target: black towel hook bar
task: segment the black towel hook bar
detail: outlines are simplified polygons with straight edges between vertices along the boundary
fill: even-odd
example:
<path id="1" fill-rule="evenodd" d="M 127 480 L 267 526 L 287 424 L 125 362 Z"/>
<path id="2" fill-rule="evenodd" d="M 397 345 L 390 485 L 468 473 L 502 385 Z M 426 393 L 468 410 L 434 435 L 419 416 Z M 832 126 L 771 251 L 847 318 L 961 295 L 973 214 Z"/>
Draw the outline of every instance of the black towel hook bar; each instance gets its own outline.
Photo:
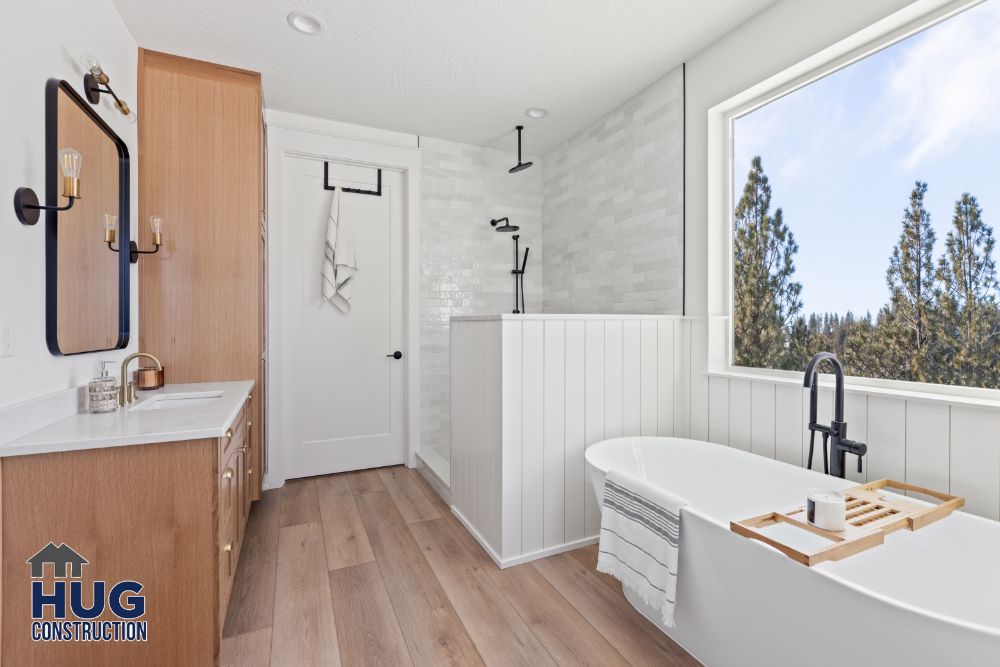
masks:
<path id="1" fill-rule="evenodd" d="M 342 192 L 376 196 L 382 196 L 382 171 L 379 167 L 377 170 L 377 190 L 369 190 L 341 187 Z M 324 189 L 332 191 L 336 189 L 337 186 L 330 185 L 329 180 L 329 162 L 324 161 Z"/>

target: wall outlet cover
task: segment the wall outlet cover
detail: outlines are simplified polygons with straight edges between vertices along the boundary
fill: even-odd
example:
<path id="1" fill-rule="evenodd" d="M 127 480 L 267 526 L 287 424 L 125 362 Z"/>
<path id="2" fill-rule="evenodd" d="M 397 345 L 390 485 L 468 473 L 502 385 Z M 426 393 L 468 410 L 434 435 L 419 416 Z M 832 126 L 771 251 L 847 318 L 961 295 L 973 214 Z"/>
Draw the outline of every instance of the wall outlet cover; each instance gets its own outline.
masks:
<path id="1" fill-rule="evenodd" d="M 9 357 L 14 356 L 14 340 L 15 326 L 14 319 L 9 317 L 0 317 L 0 357 Z"/>

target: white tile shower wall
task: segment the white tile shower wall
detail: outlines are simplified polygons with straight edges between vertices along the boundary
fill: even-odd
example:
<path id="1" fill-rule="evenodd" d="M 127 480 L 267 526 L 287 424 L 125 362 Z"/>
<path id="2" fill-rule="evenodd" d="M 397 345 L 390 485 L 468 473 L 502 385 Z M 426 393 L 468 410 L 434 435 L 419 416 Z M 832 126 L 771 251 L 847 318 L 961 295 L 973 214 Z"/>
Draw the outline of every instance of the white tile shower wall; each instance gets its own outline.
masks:
<path id="1" fill-rule="evenodd" d="M 454 315 L 510 313 L 513 309 L 513 241 L 510 233 L 497 233 L 488 225 L 491 219 L 507 216 L 520 230 L 520 248 L 531 247 L 525 282 L 527 312 L 539 312 L 542 305 L 542 170 L 538 158 L 526 157 L 535 161 L 535 167 L 513 175 L 506 173 L 515 157 L 511 152 L 421 137 L 421 279 L 420 290 L 421 346 L 421 444 L 435 449 L 446 462 L 449 458 L 450 442 L 449 398 L 449 318 Z"/>
<path id="2" fill-rule="evenodd" d="M 682 308 L 683 262 L 683 73 L 679 67 L 546 155 L 545 162 L 544 237 L 548 250 L 544 258 L 544 313 L 601 313 L 680 314 Z"/>

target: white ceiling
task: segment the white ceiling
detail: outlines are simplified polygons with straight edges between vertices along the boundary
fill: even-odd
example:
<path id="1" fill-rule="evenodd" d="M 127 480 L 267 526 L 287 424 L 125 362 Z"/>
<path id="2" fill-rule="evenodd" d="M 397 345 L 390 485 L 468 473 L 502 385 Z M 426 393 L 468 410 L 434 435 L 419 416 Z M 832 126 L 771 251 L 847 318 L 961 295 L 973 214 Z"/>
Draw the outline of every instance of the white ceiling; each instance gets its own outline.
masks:
<path id="1" fill-rule="evenodd" d="M 267 108 L 481 145 L 508 145 L 514 124 L 525 123 L 525 153 L 544 154 L 775 0 L 341 0 L 113 0 L 140 46 L 262 72 Z M 316 37 L 292 32 L 285 16 L 296 9 L 311 11 L 326 21 L 326 31 Z M 544 120 L 525 119 L 524 109 L 535 106 L 546 107 L 552 114 Z"/>

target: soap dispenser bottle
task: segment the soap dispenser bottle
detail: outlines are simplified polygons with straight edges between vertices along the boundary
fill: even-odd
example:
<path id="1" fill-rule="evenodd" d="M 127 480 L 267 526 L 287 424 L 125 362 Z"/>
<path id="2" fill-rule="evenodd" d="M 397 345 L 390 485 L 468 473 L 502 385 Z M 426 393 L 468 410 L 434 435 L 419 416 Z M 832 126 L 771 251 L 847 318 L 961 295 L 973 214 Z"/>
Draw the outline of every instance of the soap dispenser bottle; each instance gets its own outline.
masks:
<path id="1" fill-rule="evenodd" d="M 118 408 L 118 388 L 117 381 L 108 373 L 107 364 L 113 364 L 113 361 L 100 361 L 101 367 L 100 376 L 90 381 L 88 388 L 88 398 L 89 412 L 94 414 L 112 412 Z"/>

